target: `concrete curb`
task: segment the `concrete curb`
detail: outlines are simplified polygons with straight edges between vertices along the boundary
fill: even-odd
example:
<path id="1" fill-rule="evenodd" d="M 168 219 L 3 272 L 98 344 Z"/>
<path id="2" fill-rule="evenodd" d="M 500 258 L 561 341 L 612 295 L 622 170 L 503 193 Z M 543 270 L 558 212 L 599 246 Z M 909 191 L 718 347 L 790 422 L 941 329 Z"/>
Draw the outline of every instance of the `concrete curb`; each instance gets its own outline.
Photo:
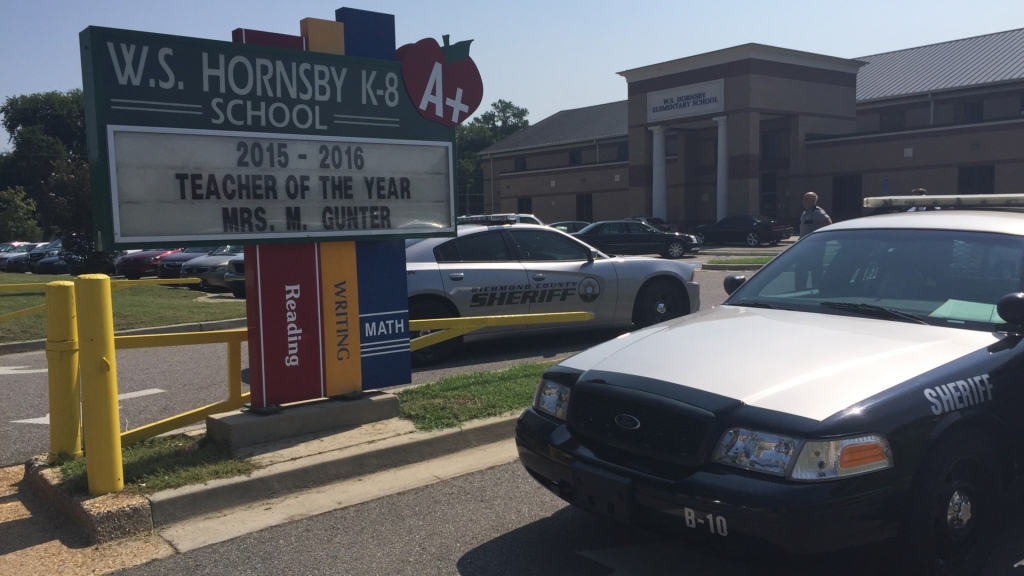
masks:
<path id="1" fill-rule="evenodd" d="M 468 449 L 514 438 L 516 416 L 506 416 L 471 422 L 461 428 L 436 432 L 417 432 L 279 463 L 257 470 L 249 476 L 215 480 L 203 485 L 189 486 L 157 493 L 148 497 L 154 527 L 162 527 L 184 520 L 283 495 L 436 458 Z"/>
<path id="2" fill-rule="evenodd" d="M 246 318 L 215 321 L 190 323 L 166 326 L 142 328 L 115 332 L 117 336 L 194 332 L 199 332 L 243 328 L 247 326 Z M 46 340 L 38 340 L 6 343 L 0 344 L 0 355 L 45 349 Z"/>
<path id="3" fill-rule="evenodd" d="M 702 267 L 703 270 L 726 270 L 745 271 L 758 270 L 764 266 L 760 264 L 709 264 L 705 263 Z"/>
<path id="4" fill-rule="evenodd" d="M 136 494 L 117 493 L 98 496 L 72 496 L 60 478 L 59 471 L 48 466 L 44 457 L 35 457 L 25 463 L 25 481 L 33 492 L 64 516 L 70 518 L 85 534 L 91 544 L 98 544 L 152 532 L 153 524 L 150 503 L 146 498 Z"/>

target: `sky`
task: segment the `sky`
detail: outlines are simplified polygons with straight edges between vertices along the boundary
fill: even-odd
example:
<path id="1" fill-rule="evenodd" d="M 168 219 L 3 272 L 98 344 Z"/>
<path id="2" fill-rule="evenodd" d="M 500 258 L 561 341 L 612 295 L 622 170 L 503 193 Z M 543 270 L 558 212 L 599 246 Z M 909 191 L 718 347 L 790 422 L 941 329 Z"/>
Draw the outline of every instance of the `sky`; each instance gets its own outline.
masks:
<path id="1" fill-rule="evenodd" d="M 92 25 L 229 41 L 231 30 L 239 27 L 298 35 L 300 19 L 310 17 L 333 20 L 334 10 L 342 6 L 395 14 L 397 45 L 449 34 L 452 42 L 474 39 L 470 53 L 484 78 L 484 100 L 477 114 L 486 110 L 490 103 L 503 98 L 528 109 L 532 124 L 558 111 L 626 99 L 626 81 L 616 72 L 751 42 L 850 58 L 1024 27 L 1024 3 L 1020 0 L 875 0 L 845 1 L 733 0 L 658 2 L 595 0 L 521 0 L 497 2 L 490 0 L 296 0 L 270 2 L 261 0 L 181 0 L 173 2 L 142 0 L 0 0 L 0 101 L 15 95 L 82 87 L 77 33 Z M 0 150 L 9 150 L 9 136 L 0 129 Z"/>

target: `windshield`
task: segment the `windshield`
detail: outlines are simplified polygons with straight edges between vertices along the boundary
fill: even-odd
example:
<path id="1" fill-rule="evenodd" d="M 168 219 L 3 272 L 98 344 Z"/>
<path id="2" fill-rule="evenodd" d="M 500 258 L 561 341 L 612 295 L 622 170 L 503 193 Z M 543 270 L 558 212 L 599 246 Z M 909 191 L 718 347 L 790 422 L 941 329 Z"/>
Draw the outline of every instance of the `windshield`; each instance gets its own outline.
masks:
<path id="1" fill-rule="evenodd" d="M 766 306 L 805 311 L 838 314 L 869 314 L 884 311 L 915 315 L 928 324 L 985 330 L 992 330 L 1003 321 L 996 312 L 996 304 L 1004 295 L 1021 291 L 1021 274 L 1024 267 L 1024 237 L 978 232 L 927 230 L 881 230 L 821 231 L 799 242 L 776 258 L 731 296 L 726 304 L 742 306 Z"/>
<path id="2" fill-rule="evenodd" d="M 182 253 L 210 253 L 215 247 L 206 246 L 202 247 L 192 247 L 184 249 Z"/>
<path id="3" fill-rule="evenodd" d="M 600 223 L 594 223 L 585 227 L 578 232 L 580 234 L 586 234 L 590 233 L 595 232 Z"/>
<path id="4" fill-rule="evenodd" d="M 209 254 L 211 255 L 239 254 L 244 251 L 244 246 L 221 246 L 214 251 Z"/>

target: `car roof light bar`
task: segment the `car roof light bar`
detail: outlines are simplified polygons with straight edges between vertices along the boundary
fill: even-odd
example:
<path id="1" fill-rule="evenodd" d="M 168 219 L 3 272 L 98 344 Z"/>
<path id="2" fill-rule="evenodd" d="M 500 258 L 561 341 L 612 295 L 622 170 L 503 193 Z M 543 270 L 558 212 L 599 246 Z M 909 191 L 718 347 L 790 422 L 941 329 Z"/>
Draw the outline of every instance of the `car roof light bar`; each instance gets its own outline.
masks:
<path id="1" fill-rule="evenodd" d="M 494 214 L 490 215 L 461 216 L 457 218 L 457 223 L 481 223 L 496 222 L 500 223 L 515 222 L 517 217 L 513 214 Z"/>
<path id="2" fill-rule="evenodd" d="M 1024 207 L 1024 194 L 985 194 L 983 195 L 933 195 L 874 197 L 864 198 L 863 203 L 864 208 L 895 207 L 958 207 L 1019 208 Z"/>

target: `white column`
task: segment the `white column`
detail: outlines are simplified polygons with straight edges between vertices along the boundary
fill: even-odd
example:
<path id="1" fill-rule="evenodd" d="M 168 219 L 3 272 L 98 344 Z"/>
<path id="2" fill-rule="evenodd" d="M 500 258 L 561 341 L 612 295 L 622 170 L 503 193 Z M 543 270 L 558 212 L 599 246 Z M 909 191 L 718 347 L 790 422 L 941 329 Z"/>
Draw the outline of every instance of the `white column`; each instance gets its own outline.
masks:
<path id="1" fill-rule="evenodd" d="M 717 211 L 717 221 L 725 218 L 728 214 L 728 176 L 729 172 L 728 161 L 727 118 L 726 116 L 712 118 L 718 124 L 717 161 L 716 195 Z"/>
<path id="2" fill-rule="evenodd" d="M 650 128 L 653 134 L 653 167 L 652 190 L 652 217 L 667 219 L 666 176 L 665 126 L 655 126 Z"/>

